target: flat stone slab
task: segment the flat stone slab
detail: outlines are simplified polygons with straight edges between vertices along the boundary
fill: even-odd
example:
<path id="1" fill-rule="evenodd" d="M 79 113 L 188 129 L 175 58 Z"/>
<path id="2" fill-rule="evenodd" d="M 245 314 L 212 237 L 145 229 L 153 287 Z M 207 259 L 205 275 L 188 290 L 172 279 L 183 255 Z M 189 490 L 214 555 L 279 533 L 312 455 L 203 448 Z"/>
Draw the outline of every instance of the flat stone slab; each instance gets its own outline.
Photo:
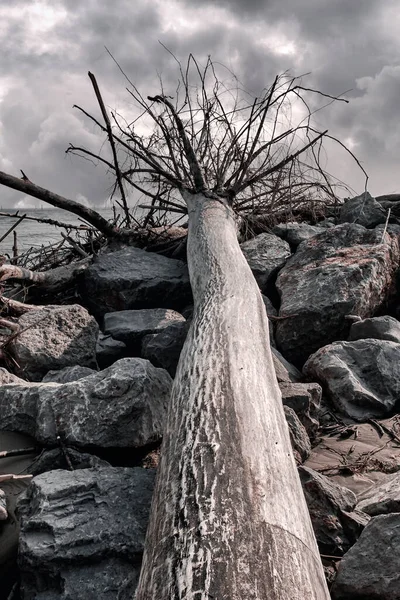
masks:
<path id="1" fill-rule="evenodd" d="M 374 317 L 354 322 L 351 326 L 348 341 L 354 341 L 360 339 L 380 339 L 400 343 L 400 322 L 391 316 L 385 315 L 386 316 Z"/>
<path id="2" fill-rule="evenodd" d="M 375 515 L 400 512 L 400 473 L 394 473 L 396 474 L 387 475 L 387 479 L 382 482 L 378 485 L 371 488 L 359 496 L 358 501 L 357 508 L 372 516 L 377 516 Z"/>

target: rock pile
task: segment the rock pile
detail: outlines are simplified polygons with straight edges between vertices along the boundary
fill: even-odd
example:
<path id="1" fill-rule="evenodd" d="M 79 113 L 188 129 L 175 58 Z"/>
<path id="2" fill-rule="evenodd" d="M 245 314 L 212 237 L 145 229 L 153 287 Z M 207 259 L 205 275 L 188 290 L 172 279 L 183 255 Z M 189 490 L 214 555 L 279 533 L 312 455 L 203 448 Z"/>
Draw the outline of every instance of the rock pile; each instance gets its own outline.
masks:
<path id="1" fill-rule="evenodd" d="M 20 318 L 21 331 L 9 345 L 11 371 L 0 368 L 0 449 L 8 450 L 1 437 L 13 433 L 26 435 L 31 454 L 23 467 L 34 476 L 31 482 L 2 484 L 3 468 L 18 470 L 8 457 L 0 465 L 0 569 L 15 563 L 17 547 L 23 599 L 132 599 L 137 582 L 154 480 L 157 451 L 162 438 L 172 381 L 191 320 L 192 303 L 187 268 L 183 262 L 131 247 L 99 255 L 81 282 L 82 305 L 51 306 L 28 312 Z M 242 249 L 264 294 L 276 375 L 280 387 L 293 450 L 334 600 L 399 600 L 400 515 L 400 420 L 400 324 L 398 320 L 399 233 L 394 225 L 382 226 L 387 215 L 380 201 L 365 195 L 348 201 L 340 212 L 340 223 L 287 223 L 242 244 Z M 11 576 L 0 585 L 7 595 L 13 584 Z"/>

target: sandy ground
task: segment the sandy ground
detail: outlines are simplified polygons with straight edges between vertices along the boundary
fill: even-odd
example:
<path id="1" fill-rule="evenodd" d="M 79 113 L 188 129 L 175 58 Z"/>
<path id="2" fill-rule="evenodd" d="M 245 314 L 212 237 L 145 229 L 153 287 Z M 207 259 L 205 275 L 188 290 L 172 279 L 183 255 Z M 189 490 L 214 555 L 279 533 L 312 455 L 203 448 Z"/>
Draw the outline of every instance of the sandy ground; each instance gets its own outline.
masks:
<path id="1" fill-rule="evenodd" d="M 353 435 L 347 439 L 343 439 L 338 436 L 324 436 L 304 465 L 328 476 L 339 484 L 349 488 L 358 495 L 387 478 L 389 474 L 400 470 L 400 444 L 384 430 L 380 431 L 370 423 L 357 424 L 357 438 Z M 378 421 L 381 425 L 394 432 L 400 438 L 400 417 L 397 415 L 389 419 Z"/>

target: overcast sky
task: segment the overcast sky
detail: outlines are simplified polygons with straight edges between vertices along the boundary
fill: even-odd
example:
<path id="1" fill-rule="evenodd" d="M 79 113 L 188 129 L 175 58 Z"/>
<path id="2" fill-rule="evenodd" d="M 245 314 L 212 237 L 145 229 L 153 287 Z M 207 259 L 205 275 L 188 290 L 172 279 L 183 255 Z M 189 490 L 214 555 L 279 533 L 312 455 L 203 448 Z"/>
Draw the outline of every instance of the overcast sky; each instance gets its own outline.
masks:
<path id="1" fill-rule="evenodd" d="M 158 74 L 167 82 L 174 81 L 173 61 L 158 42 L 163 43 L 183 61 L 191 51 L 201 62 L 209 55 L 229 66 L 250 90 L 256 91 L 271 83 L 276 74 L 289 69 L 293 75 L 312 72 L 305 83 L 330 94 L 340 95 L 347 91 L 350 104 L 339 103 L 318 114 L 318 125 L 327 126 L 332 134 L 348 144 L 370 174 L 369 189 L 373 195 L 400 192 L 398 179 L 400 150 L 400 8 L 398 0 L 226 0 L 219 1 L 171 0 L 1 0 L 0 8 L 0 170 L 20 177 L 20 168 L 37 184 L 70 198 L 101 206 L 107 199 L 112 181 L 100 166 L 96 168 L 89 162 L 64 153 L 70 142 L 100 150 L 104 137 L 71 106 L 76 103 L 94 113 L 98 111 L 87 72 L 91 71 L 97 76 L 107 107 L 123 111 L 128 105 L 124 79 L 105 49 L 109 49 L 124 70 L 145 95 L 158 93 Z M 347 182 L 360 194 L 363 190 L 363 178 L 350 158 L 333 150 L 329 164 L 329 171 Z M 36 202 L 6 188 L 0 188 L 0 206 L 27 206 Z"/>

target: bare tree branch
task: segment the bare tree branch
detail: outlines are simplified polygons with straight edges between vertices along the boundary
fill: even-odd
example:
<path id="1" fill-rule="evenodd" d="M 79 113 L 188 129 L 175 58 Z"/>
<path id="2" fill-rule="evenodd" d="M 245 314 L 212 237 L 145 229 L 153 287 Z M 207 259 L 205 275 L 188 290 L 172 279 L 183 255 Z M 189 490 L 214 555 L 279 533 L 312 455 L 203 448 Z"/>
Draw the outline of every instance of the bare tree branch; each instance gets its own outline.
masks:
<path id="1" fill-rule="evenodd" d="M 127 227 L 130 227 L 130 216 L 121 176 L 116 149 L 112 132 L 111 124 L 104 104 L 96 78 L 91 72 L 87 72 L 92 83 L 102 114 L 106 127 L 109 142 L 112 152 L 114 164 L 118 185 L 120 191 L 125 217 Z"/>
<path id="2" fill-rule="evenodd" d="M 149 97 L 149 101 L 160 102 L 167 106 L 171 112 L 175 121 L 180 138 L 182 141 L 186 157 L 187 158 L 194 181 L 196 192 L 205 190 L 206 186 L 200 166 L 192 146 L 188 138 L 184 127 L 182 121 L 171 103 L 163 96 L 157 96 L 153 97 Z"/>
<path id="3" fill-rule="evenodd" d="M 20 179 L 0 171 L 0 184 L 1 184 L 36 198 L 56 207 L 68 211 L 81 217 L 107 236 L 112 237 L 116 235 L 116 229 L 107 220 L 94 210 L 70 199 L 65 198 L 46 189 L 38 186 L 30 181 Z"/>

